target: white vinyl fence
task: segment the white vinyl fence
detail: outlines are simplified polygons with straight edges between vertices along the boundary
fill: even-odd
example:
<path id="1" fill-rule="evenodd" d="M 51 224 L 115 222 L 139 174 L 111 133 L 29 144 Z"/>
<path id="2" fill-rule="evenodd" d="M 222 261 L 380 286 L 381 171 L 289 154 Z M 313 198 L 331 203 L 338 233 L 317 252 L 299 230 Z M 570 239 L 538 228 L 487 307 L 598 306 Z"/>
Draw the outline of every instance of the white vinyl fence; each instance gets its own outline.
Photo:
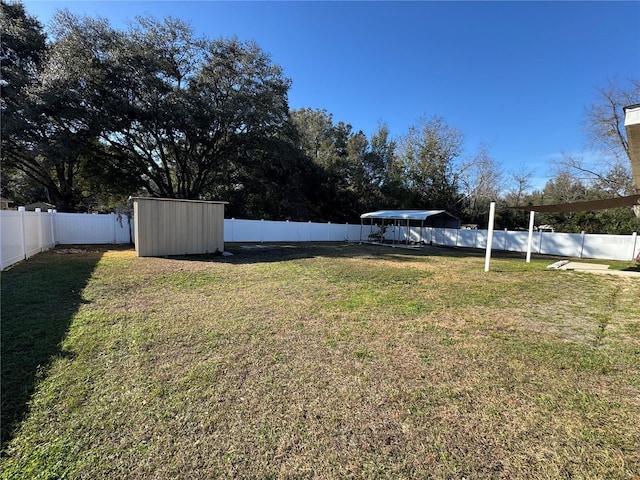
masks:
<path id="1" fill-rule="evenodd" d="M 129 227 L 126 217 L 113 214 L 100 215 L 65 213 L 57 213 L 54 209 L 43 213 L 37 208 L 35 212 L 25 211 L 23 206 L 17 211 L 6 210 L 0 211 L 0 269 L 4 269 L 9 266 L 43 251 L 52 248 L 58 244 L 114 244 L 130 242 Z"/>
<path id="2" fill-rule="evenodd" d="M 0 265 L 2 269 L 58 244 L 126 244 L 133 240 L 133 220 L 130 226 L 126 217 L 113 214 L 100 215 L 47 212 L 28 212 L 22 211 L 0 211 Z M 224 241 L 228 243 L 239 242 L 352 242 L 367 241 L 372 227 L 368 225 L 233 219 L 224 219 Z M 640 241 L 636 233 L 629 235 L 607 235 L 534 232 L 533 253 L 582 258 L 596 258 L 628 261 L 634 259 L 640 249 Z M 420 227 L 396 227 L 386 230 L 385 239 L 400 247 L 408 241 L 464 248 L 486 248 L 487 231 Z M 493 250 L 525 252 L 527 248 L 528 232 L 498 231 L 494 232 Z"/>
<path id="3" fill-rule="evenodd" d="M 52 212 L 43 213 L 38 208 L 36 212 L 26 212 L 22 206 L 18 211 L 0 211 L 0 270 L 15 263 L 30 257 L 47 249 L 52 248 L 55 244 L 55 224 Z"/>
<path id="4" fill-rule="evenodd" d="M 133 221 L 131 221 L 130 230 L 127 218 L 125 215 L 119 216 L 114 213 L 108 214 L 86 214 L 64 213 L 54 213 L 56 229 L 56 244 L 120 244 L 133 243 Z"/>
<path id="5" fill-rule="evenodd" d="M 233 219 L 224 219 L 224 242 L 284 242 L 353 241 L 359 241 L 361 224 L 344 224 L 301 222 Z M 367 225 L 367 233 L 370 231 Z"/>
<path id="6" fill-rule="evenodd" d="M 533 239 L 532 253 L 580 258 L 592 258 L 628 261 L 634 259 L 640 250 L 640 239 L 635 231 L 632 235 L 580 234 L 546 232 L 534 232 Z M 421 238 L 424 243 L 456 247 L 486 249 L 488 232 L 484 230 L 448 229 L 424 227 L 420 233 L 420 227 L 410 227 L 407 233 L 407 227 L 395 227 L 398 231 L 387 231 L 385 238 L 389 241 L 396 241 L 399 245 L 406 241 L 408 235 L 411 242 Z M 527 252 L 528 232 L 522 231 L 494 230 L 492 249 L 517 252 Z"/>

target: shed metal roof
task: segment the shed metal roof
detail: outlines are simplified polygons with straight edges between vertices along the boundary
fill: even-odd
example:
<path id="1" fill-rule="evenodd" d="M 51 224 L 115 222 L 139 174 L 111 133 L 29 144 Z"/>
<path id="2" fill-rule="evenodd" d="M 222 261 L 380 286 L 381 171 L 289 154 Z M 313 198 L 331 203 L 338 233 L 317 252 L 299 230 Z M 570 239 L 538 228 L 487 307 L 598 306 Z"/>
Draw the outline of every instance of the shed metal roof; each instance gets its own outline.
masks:
<path id="1" fill-rule="evenodd" d="M 227 205 L 230 202 L 224 201 L 213 201 L 193 199 L 168 198 L 158 197 L 152 197 L 146 196 L 144 197 L 130 197 L 131 200 L 142 201 L 152 201 L 175 202 L 202 203 L 209 204 L 223 204 Z"/>

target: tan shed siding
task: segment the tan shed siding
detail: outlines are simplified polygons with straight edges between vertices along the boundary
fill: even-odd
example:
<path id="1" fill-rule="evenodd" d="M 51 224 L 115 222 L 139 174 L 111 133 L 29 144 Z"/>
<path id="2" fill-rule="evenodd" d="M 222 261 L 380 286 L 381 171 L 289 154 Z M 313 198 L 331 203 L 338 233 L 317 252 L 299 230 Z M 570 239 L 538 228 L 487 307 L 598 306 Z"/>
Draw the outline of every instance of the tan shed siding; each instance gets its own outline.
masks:
<path id="1" fill-rule="evenodd" d="M 136 251 L 138 256 L 155 256 L 214 253 L 218 251 L 224 251 L 224 202 L 215 202 L 138 198 L 134 203 L 136 238 Z"/>
<path id="2" fill-rule="evenodd" d="M 640 193 L 640 124 L 633 125 L 628 125 L 626 128 L 627 133 L 629 150 L 631 159 L 632 173 L 634 184 L 636 189 L 636 193 Z"/>
<path id="3" fill-rule="evenodd" d="M 632 175 L 636 192 L 636 193 L 640 193 L 640 105 L 633 105 L 625 108 L 625 126 L 632 170 Z"/>
<path id="4" fill-rule="evenodd" d="M 140 256 L 140 239 L 141 241 L 140 232 L 142 229 L 140 224 L 141 220 L 140 209 L 140 202 L 134 201 L 133 207 L 134 213 L 134 243 L 137 256 Z"/>

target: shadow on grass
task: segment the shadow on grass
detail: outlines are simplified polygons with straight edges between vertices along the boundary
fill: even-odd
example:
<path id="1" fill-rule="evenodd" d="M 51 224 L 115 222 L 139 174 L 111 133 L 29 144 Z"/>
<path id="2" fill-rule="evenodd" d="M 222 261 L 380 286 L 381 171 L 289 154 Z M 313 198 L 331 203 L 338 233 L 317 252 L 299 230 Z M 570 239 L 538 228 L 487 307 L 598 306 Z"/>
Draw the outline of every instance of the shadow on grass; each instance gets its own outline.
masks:
<path id="1" fill-rule="evenodd" d="M 414 256 L 422 253 L 418 250 L 393 249 L 378 246 L 339 242 L 313 243 L 278 242 L 278 243 L 243 244 L 237 243 L 225 244 L 225 251 L 233 255 L 227 256 L 216 254 L 193 255 L 179 256 L 170 256 L 172 260 L 191 261 L 199 261 L 234 264 L 246 264 L 279 262 L 318 257 L 333 258 L 373 257 L 380 258 L 387 256 Z"/>
<path id="2" fill-rule="evenodd" d="M 307 258 L 319 257 L 340 258 L 367 257 L 380 259 L 392 258 L 396 261 L 414 261 L 416 257 L 485 258 L 485 249 L 458 248 L 438 246 L 425 246 L 421 248 L 406 248 L 399 246 L 339 242 L 313 243 L 277 242 L 279 243 L 249 243 L 245 244 L 237 243 L 225 243 L 225 249 L 232 256 L 224 256 L 217 254 L 177 256 L 171 256 L 170 259 L 185 261 L 199 261 L 236 264 L 244 264 L 278 262 Z M 525 258 L 525 254 L 520 252 L 493 251 L 492 258 L 516 259 Z"/>
<path id="3" fill-rule="evenodd" d="M 640 273 L 640 264 L 636 265 L 622 266 L 613 265 L 609 267 L 610 269 L 614 270 L 618 270 L 626 272 L 636 272 Z"/>
<path id="4" fill-rule="evenodd" d="M 73 253 L 63 250 L 43 252 L 3 272 L 1 286 L 1 451 L 5 449 L 28 410 L 28 405 L 39 381 L 45 376 L 49 366 L 54 358 L 66 354 L 61 349 L 61 343 L 66 335 L 72 320 L 82 301 L 82 292 L 102 254 L 102 250 L 86 253 Z"/>

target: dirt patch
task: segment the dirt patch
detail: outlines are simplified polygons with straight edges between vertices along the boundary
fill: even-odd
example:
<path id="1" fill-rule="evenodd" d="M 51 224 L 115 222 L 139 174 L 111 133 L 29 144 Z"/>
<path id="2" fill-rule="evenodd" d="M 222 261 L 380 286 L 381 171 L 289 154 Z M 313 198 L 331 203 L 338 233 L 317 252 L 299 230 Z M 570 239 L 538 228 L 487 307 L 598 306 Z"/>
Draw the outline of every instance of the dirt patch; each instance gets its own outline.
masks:
<path id="1" fill-rule="evenodd" d="M 53 252 L 55 254 L 79 254 L 98 253 L 105 250 L 92 250 L 84 248 L 64 248 L 62 249 L 54 249 Z"/>
<path id="2" fill-rule="evenodd" d="M 125 244 L 107 244 L 103 245 L 97 244 L 74 244 L 72 245 L 59 245 L 50 250 L 53 254 L 68 255 L 81 255 L 99 253 L 112 255 L 120 257 L 126 257 L 135 256 L 135 251 L 132 246 Z"/>

